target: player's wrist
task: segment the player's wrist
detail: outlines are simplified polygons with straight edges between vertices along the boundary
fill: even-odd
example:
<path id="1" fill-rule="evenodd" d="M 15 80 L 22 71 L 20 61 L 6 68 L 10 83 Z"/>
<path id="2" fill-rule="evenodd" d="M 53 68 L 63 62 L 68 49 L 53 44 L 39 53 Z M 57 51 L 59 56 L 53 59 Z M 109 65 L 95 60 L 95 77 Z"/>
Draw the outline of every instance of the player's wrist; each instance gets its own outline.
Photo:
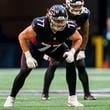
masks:
<path id="1" fill-rule="evenodd" d="M 71 48 L 71 50 L 70 51 L 74 54 L 76 50 L 74 49 L 76 48 Z"/>
<path id="2" fill-rule="evenodd" d="M 82 51 L 85 51 L 85 48 L 81 48 L 78 50 Z"/>
<path id="3" fill-rule="evenodd" d="M 29 52 L 31 51 L 27 51 L 25 52 L 24 53 L 26 58 L 32 57 L 31 53 Z"/>
<path id="4" fill-rule="evenodd" d="M 82 48 L 78 50 L 81 51 L 85 52 L 85 50 L 86 49 Z"/>

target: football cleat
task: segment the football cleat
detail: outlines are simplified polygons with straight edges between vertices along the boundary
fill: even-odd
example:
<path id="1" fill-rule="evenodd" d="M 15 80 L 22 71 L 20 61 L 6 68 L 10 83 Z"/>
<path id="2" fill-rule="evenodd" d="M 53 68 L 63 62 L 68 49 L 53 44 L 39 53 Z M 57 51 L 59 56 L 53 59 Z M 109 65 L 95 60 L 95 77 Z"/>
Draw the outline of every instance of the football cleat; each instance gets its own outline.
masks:
<path id="1" fill-rule="evenodd" d="M 84 100 L 96 100 L 96 98 L 94 96 L 90 95 L 85 95 L 84 98 Z"/>
<path id="2" fill-rule="evenodd" d="M 44 101 L 49 100 L 50 99 L 48 95 L 42 94 L 41 100 L 42 99 Z"/>
<path id="3" fill-rule="evenodd" d="M 4 104 L 4 107 L 9 108 L 14 106 L 15 98 L 10 96 L 8 96 Z"/>
<path id="4" fill-rule="evenodd" d="M 77 96 L 75 95 L 71 95 L 73 96 L 69 96 L 68 99 L 68 106 L 75 107 L 83 107 L 84 105 L 80 103 L 77 99 Z"/>

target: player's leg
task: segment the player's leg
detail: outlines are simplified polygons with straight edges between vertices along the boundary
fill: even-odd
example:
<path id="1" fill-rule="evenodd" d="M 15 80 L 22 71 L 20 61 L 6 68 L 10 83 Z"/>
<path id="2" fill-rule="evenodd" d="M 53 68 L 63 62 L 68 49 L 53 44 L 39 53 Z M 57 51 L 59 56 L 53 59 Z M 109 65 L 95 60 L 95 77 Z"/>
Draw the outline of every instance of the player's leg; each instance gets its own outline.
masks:
<path id="1" fill-rule="evenodd" d="M 66 66 L 66 80 L 68 85 L 69 93 L 68 102 L 68 106 L 72 106 L 76 107 L 80 106 L 84 106 L 84 105 L 80 103 L 77 99 L 76 90 L 76 72 L 74 63 L 67 63 Z"/>
<path id="2" fill-rule="evenodd" d="M 13 83 L 13 84 L 10 96 L 14 97 L 15 98 L 20 89 L 23 87 L 25 81 L 31 70 L 32 69 L 22 69 L 22 67 L 19 73 L 16 77 Z"/>
<path id="3" fill-rule="evenodd" d="M 58 67 L 59 61 L 60 60 L 61 60 L 65 49 L 65 45 L 63 45 L 61 46 L 53 52 L 49 54 L 48 55 L 52 57 L 53 59 L 54 57 L 54 59 L 50 60 L 50 62 L 49 67 L 48 67 L 44 77 L 44 83 L 43 87 L 42 98 L 43 100 L 47 100 L 49 95 L 49 88 L 53 78 L 54 78 L 54 74 L 57 67 Z M 54 60 L 55 58 L 56 60 Z M 64 62 L 64 59 L 63 60 Z"/>
<path id="4" fill-rule="evenodd" d="M 66 63 L 66 79 L 68 86 L 69 93 L 68 102 L 68 106 L 73 106 L 78 107 L 79 106 L 83 106 L 83 104 L 82 104 L 77 100 L 76 91 L 76 72 L 74 63 Z M 56 52 L 51 55 L 51 56 L 57 60 L 61 62 L 65 61 L 65 58 L 62 57 L 64 53 L 64 52 L 69 50 L 68 46 L 65 44 L 62 45 L 55 51 Z"/>
<path id="5" fill-rule="evenodd" d="M 11 91 L 10 96 L 8 96 L 4 104 L 4 107 L 13 107 L 15 101 L 16 95 L 17 95 L 19 91 L 22 87 L 24 84 L 26 78 L 29 74 L 32 69 L 27 68 L 26 66 L 24 54 L 23 54 L 21 59 L 22 65 L 21 63 L 21 68 L 19 73 L 16 77 L 13 83 L 13 85 Z"/>
<path id="6" fill-rule="evenodd" d="M 50 58 L 50 63 L 45 73 L 44 80 L 43 90 L 42 95 L 42 100 L 48 100 L 49 96 L 49 88 L 51 84 L 54 77 L 55 71 L 58 66 L 59 62 L 54 60 L 55 59 Z"/>
<path id="7" fill-rule="evenodd" d="M 84 92 L 84 99 L 87 100 L 95 100 L 95 97 L 92 96 L 90 92 L 89 85 L 89 80 L 87 72 L 85 68 L 85 61 L 86 60 L 82 59 L 75 62 L 75 63 L 78 70 L 78 72 L 79 78 L 82 84 Z"/>
<path id="8" fill-rule="evenodd" d="M 69 93 L 70 96 L 73 95 L 77 94 L 76 93 L 76 73 L 74 63 L 67 63 L 66 66 L 66 80 L 68 85 Z"/>

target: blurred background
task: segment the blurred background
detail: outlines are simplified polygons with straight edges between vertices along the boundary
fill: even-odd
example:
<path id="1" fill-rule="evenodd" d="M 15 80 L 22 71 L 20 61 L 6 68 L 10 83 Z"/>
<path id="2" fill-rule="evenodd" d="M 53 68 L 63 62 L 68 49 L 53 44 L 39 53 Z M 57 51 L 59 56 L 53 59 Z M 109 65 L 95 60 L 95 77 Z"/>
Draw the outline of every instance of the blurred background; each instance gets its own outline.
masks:
<path id="1" fill-rule="evenodd" d="M 51 7 L 54 4 L 58 3 L 62 3 L 65 1 L 63 0 L 21 0 L 0 0 L 0 68 L 16 68 L 20 67 L 20 63 L 21 49 L 18 42 L 18 35 L 23 29 L 29 25 L 30 25 L 31 21 L 36 17 L 45 15 L 47 8 Z M 87 67 L 104 68 L 109 68 L 110 66 L 110 0 L 85 0 L 85 6 L 91 11 L 90 22 L 90 27 L 89 40 L 86 51 L 86 65 Z M 42 67 L 46 67 L 48 65 L 47 62 L 44 62 Z"/>

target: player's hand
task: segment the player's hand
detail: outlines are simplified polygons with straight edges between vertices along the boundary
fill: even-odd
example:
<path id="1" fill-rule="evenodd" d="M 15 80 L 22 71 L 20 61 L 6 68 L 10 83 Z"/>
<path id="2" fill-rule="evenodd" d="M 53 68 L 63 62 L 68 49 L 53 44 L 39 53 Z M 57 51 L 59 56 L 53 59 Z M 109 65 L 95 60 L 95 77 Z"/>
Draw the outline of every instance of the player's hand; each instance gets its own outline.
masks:
<path id="1" fill-rule="evenodd" d="M 68 63 L 70 63 L 74 62 L 74 58 L 75 50 L 73 47 L 70 51 L 64 53 L 63 56 Z"/>
<path id="2" fill-rule="evenodd" d="M 28 68 L 36 68 L 34 67 L 38 66 L 37 61 L 32 57 L 30 57 L 26 59 L 26 61 Z"/>
<path id="3" fill-rule="evenodd" d="M 36 60 L 34 59 L 29 51 L 28 51 L 24 53 L 26 58 L 27 67 L 30 68 L 34 68 L 38 66 L 38 64 Z"/>
<path id="4" fill-rule="evenodd" d="M 80 50 L 77 55 L 76 59 L 77 61 L 85 58 L 85 51 L 84 50 Z"/>

